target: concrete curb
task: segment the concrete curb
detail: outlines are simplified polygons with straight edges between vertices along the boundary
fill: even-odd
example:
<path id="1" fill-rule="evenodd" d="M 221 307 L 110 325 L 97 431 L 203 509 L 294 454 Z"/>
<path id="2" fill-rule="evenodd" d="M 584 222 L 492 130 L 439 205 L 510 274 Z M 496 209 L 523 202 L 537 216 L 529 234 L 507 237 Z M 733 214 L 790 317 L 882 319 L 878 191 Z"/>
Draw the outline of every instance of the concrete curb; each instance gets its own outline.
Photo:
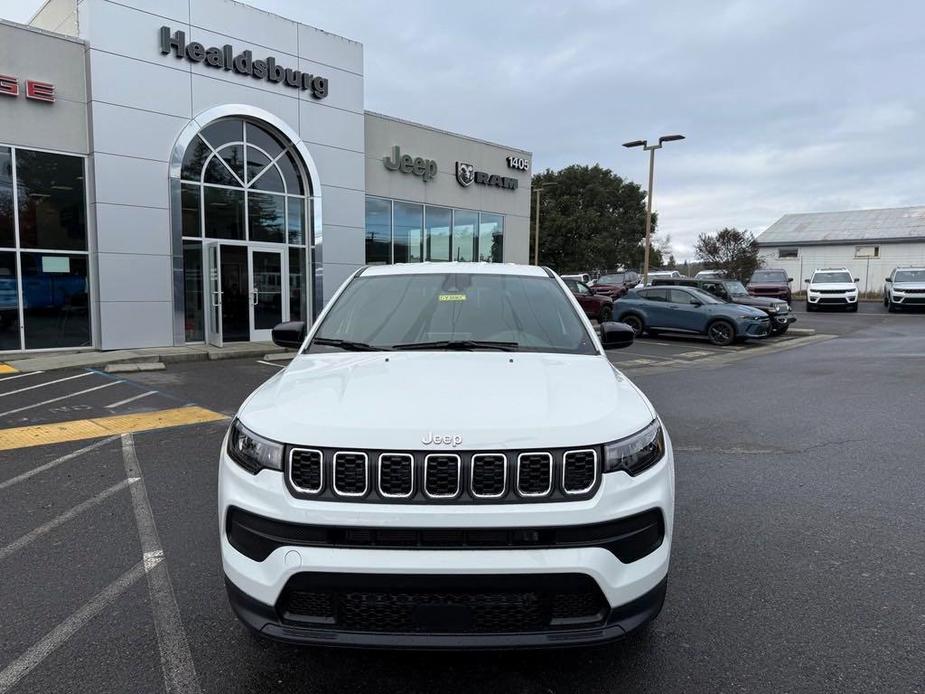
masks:
<path id="1" fill-rule="evenodd" d="M 166 368 L 164 363 L 160 362 L 140 362 L 138 363 L 119 363 L 106 365 L 104 369 L 105 373 L 121 373 L 142 372 L 162 370 Z"/>
<path id="2" fill-rule="evenodd" d="M 816 330 L 807 328 L 789 328 L 787 334 L 791 335 L 804 336 L 811 336 L 816 334 Z"/>

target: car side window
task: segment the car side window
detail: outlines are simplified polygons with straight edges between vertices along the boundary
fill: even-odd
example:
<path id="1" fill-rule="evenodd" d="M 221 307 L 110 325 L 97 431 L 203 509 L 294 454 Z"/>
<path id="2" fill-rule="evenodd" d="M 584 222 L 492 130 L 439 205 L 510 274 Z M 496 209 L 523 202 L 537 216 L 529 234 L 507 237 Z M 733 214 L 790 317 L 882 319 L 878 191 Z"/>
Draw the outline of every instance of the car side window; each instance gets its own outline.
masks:
<path id="1" fill-rule="evenodd" d="M 676 289 L 672 289 L 670 292 L 670 297 L 669 299 L 671 303 L 684 304 L 692 304 L 696 299 L 690 294 L 682 290 Z"/>
<path id="2" fill-rule="evenodd" d="M 727 294 L 724 287 L 721 283 L 711 282 L 709 283 L 705 283 L 702 285 L 702 289 L 717 297 L 725 298 Z"/>
<path id="3" fill-rule="evenodd" d="M 665 289 L 651 289 L 639 293 L 645 300 L 653 301 L 666 302 L 668 299 L 668 291 Z"/>
<path id="4" fill-rule="evenodd" d="M 564 279 L 563 281 L 568 289 L 573 292 L 577 292 L 577 281 L 569 279 Z"/>
<path id="5" fill-rule="evenodd" d="M 576 282 L 575 285 L 577 293 L 583 295 L 590 295 L 591 293 L 590 289 L 588 288 L 586 284 L 580 282 Z"/>

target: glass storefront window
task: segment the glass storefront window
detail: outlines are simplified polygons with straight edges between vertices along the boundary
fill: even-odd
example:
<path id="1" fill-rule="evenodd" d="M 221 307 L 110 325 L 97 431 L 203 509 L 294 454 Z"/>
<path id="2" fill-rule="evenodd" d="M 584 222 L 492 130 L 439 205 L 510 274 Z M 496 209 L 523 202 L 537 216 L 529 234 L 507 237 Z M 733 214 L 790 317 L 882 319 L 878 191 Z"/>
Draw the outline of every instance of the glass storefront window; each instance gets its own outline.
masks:
<path id="1" fill-rule="evenodd" d="M 450 209 L 439 207 L 427 206 L 425 210 L 425 244 L 427 251 L 426 259 L 430 261 L 450 261 L 450 248 L 452 213 Z"/>
<path id="2" fill-rule="evenodd" d="M 453 224 L 452 241 L 453 245 L 452 260 L 459 261 L 473 261 L 475 257 L 476 229 L 478 225 L 479 216 L 477 212 L 464 210 L 455 210 L 453 214 Z"/>
<path id="3" fill-rule="evenodd" d="M 305 290 L 306 268 L 306 253 L 304 248 L 289 248 L 289 264 L 290 320 L 306 320 L 306 297 Z"/>
<path id="4" fill-rule="evenodd" d="M 280 243 L 286 243 L 286 225 L 285 220 L 286 200 L 284 196 L 263 193 L 249 192 L 248 207 L 250 241 L 258 241 Z"/>
<path id="5" fill-rule="evenodd" d="M 504 219 L 502 215 L 489 213 L 480 213 L 480 219 L 478 245 L 478 260 L 485 262 L 503 262 L 503 225 Z"/>
<path id="6" fill-rule="evenodd" d="M 1 252 L 0 257 L 0 350 L 20 350 L 19 311 L 18 288 L 16 270 L 16 252 Z"/>
<path id="7" fill-rule="evenodd" d="M 301 245 L 305 244 L 305 236 L 304 229 L 305 225 L 304 202 L 298 198 L 287 198 L 288 212 L 287 216 L 288 234 L 288 240 L 290 244 L 297 245 Z"/>
<path id="8" fill-rule="evenodd" d="M 204 306 L 202 243 L 197 241 L 184 241 L 183 246 L 184 268 L 183 266 L 184 282 L 185 310 L 185 340 L 194 342 L 204 340 L 204 323 L 203 306 Z"/>
<path id="9" fill-rule="evenodd" d="M 84 181 L 84 161 L 79 157 L 26 150 L 16 150 L 16 168 L 18 211 L 20 243 L 21 247 L 63 250 L 86 250 L 86 203 Z"/>
<path id="10" fill-rule="evenodd" d="M 201 233 L 200 197 L 201 189 L 197 186 L 181 185 L 182 236 L 200 237 Z"/>
<path id="11" fill-rule="evenodd" d="M 12 154 L 10 148 L 0 147 L 0 246 L 9 247 L 15 247 L 14 230 L 15 232 L 13 208 L 13 177 Z"/>
<path id="12" fill-rule="evenodd" d="M 423 205 L 394 201 L 393 206 L 393 250 L 394 254 L 393 263 L 410 263 L 421 262 L 423 258 Z"/>
<path id="13" fill-rule="evenodd" d="M 205 233 L 207 237 L 213 238 L 245 240 L 245 224 L 244 220 L 245 200 L 245 191 L 205 186 L 204 191 Z"/>
<path id="14" fill-rule="evenodd" d="M 25 349 L 60 348 L 86 346 L 90 344 L 90 329 L 88 283 L 88 259 L 86 255 L 37 253 L 21 253 Z"/>
<path id="15" fill-rule="evenodd" d="M 366 197 L 366 228 L 365 242 L 366 252 L 366 265 L 387 264 L 391 262 L 392 231 L 391 226 L 391 204 L 389 200 L 371 197 Z"/>

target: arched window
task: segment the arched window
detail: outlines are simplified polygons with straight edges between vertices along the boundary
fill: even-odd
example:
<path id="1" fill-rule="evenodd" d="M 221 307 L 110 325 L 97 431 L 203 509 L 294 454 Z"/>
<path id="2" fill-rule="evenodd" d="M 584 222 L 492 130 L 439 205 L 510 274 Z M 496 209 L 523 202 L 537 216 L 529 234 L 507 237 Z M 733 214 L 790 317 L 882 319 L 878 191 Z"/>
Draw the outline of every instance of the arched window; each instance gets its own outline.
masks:
<path id="1" fill-rule="evenodd" d="M 184 267 L 185 337 L 187 342 L 204 340 L 204 312 L 205 306 L 203 241 L 220 240 L 237 244 L 275 244 L 287 255 L 289 319 L 305 319 L 306 279 L 309 207 L 312 194 L 310 180 L 304 173 L 300 158 L 291 142 L 264 124 L 240 117 L 215 120 L 196 134 L 186 147 L 180 170 L 180 196 Z"/>

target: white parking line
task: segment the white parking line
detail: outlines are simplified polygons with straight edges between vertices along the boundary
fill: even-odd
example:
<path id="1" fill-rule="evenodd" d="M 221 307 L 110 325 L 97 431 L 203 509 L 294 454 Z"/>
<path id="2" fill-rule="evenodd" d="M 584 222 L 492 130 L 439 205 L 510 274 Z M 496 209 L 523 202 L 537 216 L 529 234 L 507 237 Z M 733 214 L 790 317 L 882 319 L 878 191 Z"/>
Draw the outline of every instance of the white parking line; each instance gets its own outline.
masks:
<path id="1" fill-rule="evenodd" d="M 110 404 L 105 406 L 106 409 L 110 409 L 118 407 L 138 400 L 149 396 L 157 393 L 158 391 L 153 390 Z"/>
<path id="2" fill-rule="evenodd" d="M 21 378 L 28 377 L 44 373 L 43 371 L 37 371 L 33 372 L 28 372 L 6 377 L 0 378 L 0 382 L 4 382 L 8 380 L 12 380 Z"/>
<path id="3" fill-rule="evenodd" d="M 280 369 L 285 368 L 285 365 L 282 365 L 274 363 L 261 360 L 257 360 L 257 363 L 275 367 Z"/>
<path id="4" fill-rule="evenodd" d="M 3 393 L 0 393 L 0 397 L 4 397 L 32 390 L 54 384 L 68 381 L 93 375 L 92 371 L 79 374 L 55 380 L 50 381 Z"/>
<path id="5" fill-rule="evenodd" d="M 100 504 L 111 496 L 133 483 L 137 482 L 137 478 L 131 478 L 122 481 L 91 498 L 77 505 L 48 522 L 26 534 L 5 547 L 0 548 L 0 561 L 17 551 L 25 547 L 34 541 L 89 509 Z"/>
<path id="6" fill-rule="evenodd" d="M 0 417 L 6 416 L 49 404 L 80 395 L 110 387 L 125 382 L 121 380 L 117 380 L 98 386 L 79 391 L 62 396 L 37 403 L 0 413 Z"/>
<path id="7" fill-rule="evenodd" d="M 34 645 L 0 672 L 0 694 L 6 694 L 21 680 L 74 634 L 97 615 L 137 581 L 147 571 L 144 562 L 140 562 L 131 569 L 118 578 L 46 635 Z"/>
<path id="8" fill-rule="evenodd" d="M 120 437 L 117 435 L 99 441 L 53 460 L 47 463 L 0 483 L 0 490 L 4 489 L 65 462 L 91 451 L 102 447 L 116 440 Z"/>
<path id="9" fill-rule="evenodd" d="M 194 664 L 172 586 L 155 522 L 150 506 L 139 461 L 135 450 L 133 434 L 122 434 L 122 450 L 127 479 L 138 478 L 138 482 L 130 486 L 138 533 L 142 550 L 144 564 L 154 564 L 146 574 L 149 594 L 159 648 L 165 688 L 168 693 L 196 694 L 201 692 Z"/>

